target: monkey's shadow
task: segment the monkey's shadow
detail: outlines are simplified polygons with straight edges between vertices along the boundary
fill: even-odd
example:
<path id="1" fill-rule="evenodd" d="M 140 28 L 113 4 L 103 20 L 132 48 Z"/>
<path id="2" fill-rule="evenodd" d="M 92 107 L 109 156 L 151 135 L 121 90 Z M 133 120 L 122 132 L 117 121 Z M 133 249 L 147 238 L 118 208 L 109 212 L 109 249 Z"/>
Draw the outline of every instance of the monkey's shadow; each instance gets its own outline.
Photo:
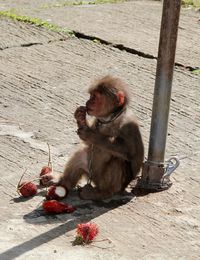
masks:
<path id="1" fill-rule="evenodd" d="M 35 225 L 55 224 L 59 223 L 57 225 L 45 232 L 29 239 L 29 240 L 22 243 L 7 250 L 0 255 L 0 259 L 8 259 L 10 260 L 15 259 L 21 255 L 55 239 L 55 238 L 59 237 L 76 228 L 78 223 L 88 222 L 105 213 L 118 207 L 130 202 L 136 198 L 134 194 L 126 191 L 122 194 L 115 195 L 110 199 L 105 200 L 101 201 L 85 201 L 80 199 L 78 195 L 78 191 L 74 191 L 69 193 L 67 198 L 64 201 L 76 207 L 76 211 L 70 214 L 65 214 L 51 215 L 45 214 L 42 208 L 40 207 L 29 213 L 23 216 L 24 220 L 28 223 Z M 75 235 L 75 233 L 73 237 L 68 243 L 72 243 Z"/>
<path id="2" fill-rule="evenodd" d="M 23 217 L 26 222 L 37 225 L 43 224 L 46 222 L 50 223 L 59 222 L 71 222 L 72 220 L 78 223 L 82 222 L 89 221 L 107 212 L 125 204 L 135 199 L 135 195 L 131 192 L 125 191 L 122 193 L 116 195 L 109 199 L 98 201 L 86 200 L 82 200 L 79 198 L 78 191 L 74 190 L 69 193 L 66 199 L 62 200 L 62 202 L 65 202 L 75 207 L 77 209 L 73 213 L 69 214 L 49 214 L 45 213 L 41 206 L 38 208 L 27 214 Z"/>

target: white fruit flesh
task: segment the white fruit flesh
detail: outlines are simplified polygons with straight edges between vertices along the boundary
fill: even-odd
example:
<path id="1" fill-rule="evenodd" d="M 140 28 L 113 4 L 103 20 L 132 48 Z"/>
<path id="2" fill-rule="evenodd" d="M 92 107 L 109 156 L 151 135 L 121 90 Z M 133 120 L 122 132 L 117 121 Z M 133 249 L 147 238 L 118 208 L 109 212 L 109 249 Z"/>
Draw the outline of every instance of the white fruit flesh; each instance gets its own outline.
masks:
<path id="1" fill-rule="evenodd" d="M 60 197 L 65 197 L 66 195 L 66 189 L 64 187 L 58 186 L 57 186 L 55 190 L 55 194 Z"/>

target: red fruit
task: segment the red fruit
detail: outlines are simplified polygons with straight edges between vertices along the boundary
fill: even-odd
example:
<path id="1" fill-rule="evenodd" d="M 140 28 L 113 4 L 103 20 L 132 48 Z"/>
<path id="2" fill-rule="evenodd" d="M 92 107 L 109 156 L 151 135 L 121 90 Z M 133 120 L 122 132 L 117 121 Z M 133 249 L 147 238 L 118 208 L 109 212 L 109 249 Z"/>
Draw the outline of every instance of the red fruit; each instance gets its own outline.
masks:
<path id="1" fill-rule="evenodd" d="M 52 172 L 52 168 L 48 166 L 45 166 L 41 169 L 40 176 L 41 177 L 44 175 L 48 174 Z M 42 180 L 40 180 L 40 185 L 45 185 L 44 181 Z"/>
<path id="2" fill-rule="evenodd" d="M 78 238 L 81 238 L 84 243 L 88 243 L 92 242 L 92 240 L 96 237 L 99 232 L 98 226 L 94 223 L 88 222 L 90 223 L 82 223 L 77 225 L 77 232 Z"/>
<path id="3" fill-rule="evenodd" d="M 67 196 L 68 192 L 66 188 L 62 186 L 53 186 L 49 187 L 49 188 L 46 195 L 46 199 L 49 200 L 54 200 L 61 199 Z"/>
<path id="4" fill-rule="evenodd" d="M 52 171 L 51 167 L 48 166 L 44 166 L 41 171 L 40 174 L 40 176 L 42 176 L 51 172 Z"/>
<path id="5" fill-rule="evenodd" d="M 34 183 L 30 182 L 23 182 L 18 186 L 18 190 L 20 194 L 24 197 L 29 197 L 35 195 L 37 192 L 37 187 Z"/>
<path id="6" fill-rule="evenodd" d="M 75 211 L 75 208 L 72 206 L 68 204 L 61 202 L 55 201 L 57 200 L 47 200 L 49 201 L 44 201 L 42 206 L 45 212 L 47 213 L 54 214 L 67 213 L 71 213 Z"/>

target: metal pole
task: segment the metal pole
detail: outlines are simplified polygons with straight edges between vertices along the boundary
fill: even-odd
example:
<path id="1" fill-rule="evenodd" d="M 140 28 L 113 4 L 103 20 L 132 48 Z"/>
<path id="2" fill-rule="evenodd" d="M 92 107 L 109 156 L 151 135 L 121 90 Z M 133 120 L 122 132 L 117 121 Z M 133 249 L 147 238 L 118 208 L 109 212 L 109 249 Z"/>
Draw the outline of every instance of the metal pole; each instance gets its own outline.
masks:
<path id="1" fill-rule="evenodd" d="M 178 28 L 179 17 L 180 15 L 181 0 L 164 0 L 160 34 L 160 38 L 158 54 L 157 67 L 155 84 L 153 105 L 149 146 L 148 158 L 144 165 L 141 180 L 138 186 L 152 190 L 161 190 L 169 188 L 171 184 L 165 165 L 165 152 L 167 133 L 170 104 L 171 93 L 173 74 Z M 176 168 L 178 162 L 176 162 L 173 168 Z M 171 171 L 172 173 L 172 166 Z"/>

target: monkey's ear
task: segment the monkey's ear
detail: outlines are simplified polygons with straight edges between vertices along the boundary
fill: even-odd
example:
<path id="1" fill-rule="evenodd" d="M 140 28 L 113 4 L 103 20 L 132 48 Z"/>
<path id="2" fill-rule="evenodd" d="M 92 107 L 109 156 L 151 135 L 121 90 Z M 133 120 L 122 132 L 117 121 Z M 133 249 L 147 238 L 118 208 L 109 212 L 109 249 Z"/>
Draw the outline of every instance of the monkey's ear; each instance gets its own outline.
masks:
<path id="1" fill-rule="evenodd" d="M 123 91 L 118 91 L 117 95 L 118 97 L 118 105 L 120 106 L 124 105 L 125 99 L 125 95 Z"/>

